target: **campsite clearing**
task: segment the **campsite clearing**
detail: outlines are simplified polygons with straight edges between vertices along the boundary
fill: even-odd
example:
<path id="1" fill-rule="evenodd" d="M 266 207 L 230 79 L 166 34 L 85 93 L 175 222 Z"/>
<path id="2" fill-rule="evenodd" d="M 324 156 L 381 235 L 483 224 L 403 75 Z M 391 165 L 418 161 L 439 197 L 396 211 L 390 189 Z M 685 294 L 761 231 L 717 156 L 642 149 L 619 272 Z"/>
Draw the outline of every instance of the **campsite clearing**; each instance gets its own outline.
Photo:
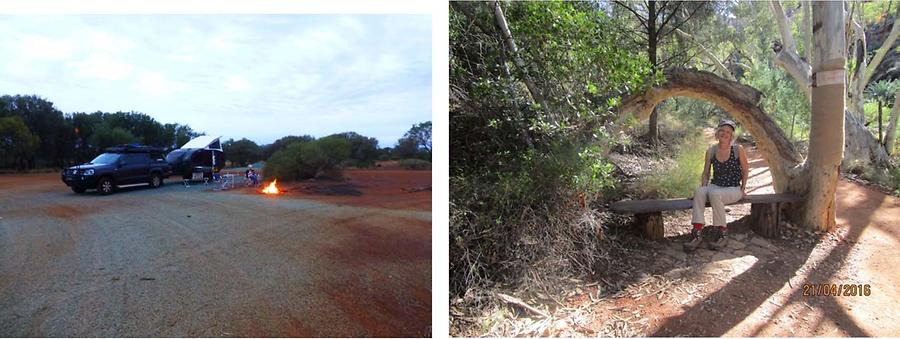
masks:
<path id="1" fill-rule="evenodd" d="M 267 337 L 400 336 L 431 336 L 431 191 L 408 192 L 403 189 L 431 186 L 431 171 L 375 170 L 346 171 L 348 180 L 342 183 L 287 183 L 288 192 L 279 196 L 265 196 L 248 187 L 219 192 L 201 183 L 184 187 L 178 178 L 169 179 L 161 189 L 127 188 L 112 196 L 101 196 L 90 190 L 85 196 L 73 193 L 60 182 L 58 174 L 0 175 L 0 336 L 70 336 L 83 337 L 130 336 L 152 337 L 165 336 L 242 336 Z M 345 185 L 360 195 L 317 195 L 314 186 Z M 301 186 L 313 187 L 308 191 L 292 188 Z"/>

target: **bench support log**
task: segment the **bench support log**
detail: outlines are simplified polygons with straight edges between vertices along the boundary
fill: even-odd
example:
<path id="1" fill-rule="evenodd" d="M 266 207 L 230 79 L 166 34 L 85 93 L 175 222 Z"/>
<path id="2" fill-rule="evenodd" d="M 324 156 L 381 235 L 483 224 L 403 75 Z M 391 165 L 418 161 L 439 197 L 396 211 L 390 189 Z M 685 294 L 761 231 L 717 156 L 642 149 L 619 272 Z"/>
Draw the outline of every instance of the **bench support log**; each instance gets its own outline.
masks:
<path id="1" fill-rule="evenodd" d="M 763 203 L 759 204 L 751 204 L 750 226 L 755 233 L 766 238 L 777 238 L 780 234 L 780 211 L 779 204 L 775 203 Z"/>
<path id="2" fill-rule="evenodd" d="M 662 214 L 661 212 L 653 212 L 649 213 L 643 213 L 635 215 L 636 224 L 643 230 L 645 237 L 651 240 L 658 240 L 664 238 L 664 230 Z"/>

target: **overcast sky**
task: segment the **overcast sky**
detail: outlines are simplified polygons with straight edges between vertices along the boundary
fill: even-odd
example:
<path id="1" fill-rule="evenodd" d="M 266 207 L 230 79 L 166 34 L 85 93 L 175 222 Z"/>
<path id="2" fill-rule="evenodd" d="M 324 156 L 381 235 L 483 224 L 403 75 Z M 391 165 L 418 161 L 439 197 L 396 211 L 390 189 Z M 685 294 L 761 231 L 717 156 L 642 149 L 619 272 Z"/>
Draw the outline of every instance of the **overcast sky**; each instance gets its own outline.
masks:
<path id="1" fill-rule="evenodd" d="M 235 139 L 246 138 L 266 145 L 283 136 L 308 134 L 318 137 L 351 130 L 378 139 L 380 147 L 392 146 L 413 124 L 432 120 L 431 85 L 431 20 L 429 15 L 320 15 L 282 14 L 269 15 L 0 15 L 0 94 L 35 94 L 49 100 L 63 113 L 134 111 L 148 114 L 161 123 L 189 124 L 195 131 Z"/>

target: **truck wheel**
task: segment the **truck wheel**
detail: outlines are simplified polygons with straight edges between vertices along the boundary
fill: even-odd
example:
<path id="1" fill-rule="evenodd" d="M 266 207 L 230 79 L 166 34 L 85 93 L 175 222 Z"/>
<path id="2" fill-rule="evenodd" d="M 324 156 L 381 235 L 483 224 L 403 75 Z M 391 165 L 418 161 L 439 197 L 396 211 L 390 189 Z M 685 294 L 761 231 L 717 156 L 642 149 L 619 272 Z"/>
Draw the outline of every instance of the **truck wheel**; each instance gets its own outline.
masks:
<path id="1" fill-rule="evenodd" d="M 150 186 L 153 188 L 159 188 L 163 184 L 160 176 L 158 173 L 154 173 L 152 174 L 151 175 L 150 182 Z"/>
<path id="2" fill-rule="evenodd" d="M 86 190 L 86 188 L 82 187 L 71 187 L 72 190 L 76 193 L 81 194 L 85 192 Z"/>
<path id="3" fill-rule="evenodd" d="M 113 192 L 115 186 L 112 180 L 108 177 L 104 177 L 99 180 L 97 187 L 97 190 L 99 194 L 103 195 L 107 195 Z"/>

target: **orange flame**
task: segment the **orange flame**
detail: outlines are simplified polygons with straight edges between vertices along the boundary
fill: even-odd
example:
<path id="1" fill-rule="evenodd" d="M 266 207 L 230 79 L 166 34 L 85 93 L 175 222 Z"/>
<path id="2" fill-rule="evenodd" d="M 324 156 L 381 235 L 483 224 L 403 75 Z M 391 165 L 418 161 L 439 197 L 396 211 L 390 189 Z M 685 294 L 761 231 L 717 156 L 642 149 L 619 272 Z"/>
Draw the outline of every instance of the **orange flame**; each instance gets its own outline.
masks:
<path id="1" fill-rule="evenodd" d="M 280 192 L 276 185 L 277 179 L 274 180 L 262 190 L 263 193 L 268 194 L 279 194 Z"/>

